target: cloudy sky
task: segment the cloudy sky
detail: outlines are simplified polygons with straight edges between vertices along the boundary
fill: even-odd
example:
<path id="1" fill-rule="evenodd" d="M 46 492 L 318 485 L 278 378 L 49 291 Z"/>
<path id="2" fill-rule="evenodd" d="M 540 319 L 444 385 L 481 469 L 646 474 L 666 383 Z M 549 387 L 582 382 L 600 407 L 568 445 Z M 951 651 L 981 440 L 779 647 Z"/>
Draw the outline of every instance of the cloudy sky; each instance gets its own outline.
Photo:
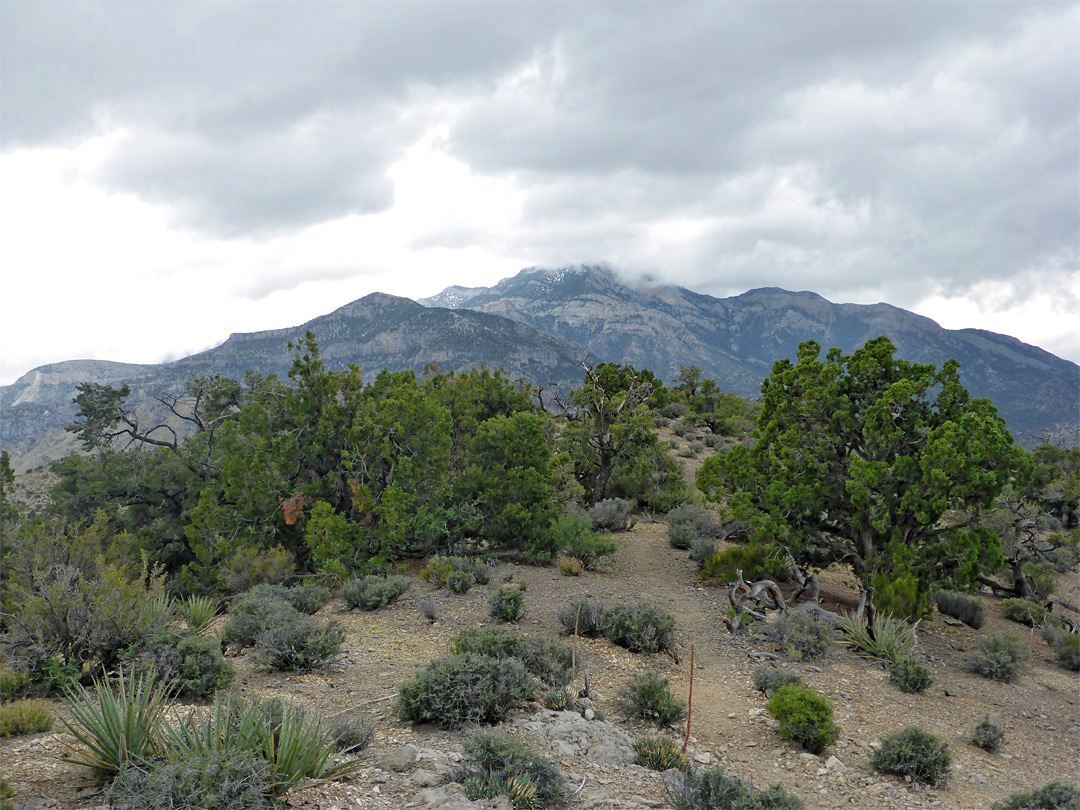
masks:
<path id="1" fill-rule="evenodd" d="M 524 3 L 78 2 L 1 0 L 0 10 L 0 385 L 39 364 L 83 357 L 153 363 L 213 346 L 233 332 L 295 325 L 376 290 L 418 298 L 453 284 L 490 285 L 524 267 L 603 262 L 632 279 L 645 274 L 722 297 L 764 285 L 813 290 L 836 302 L 890 302 L 950 326 L 998 330 L 1080 362 L 1080 135 L 1080 5 L 1066 2 Z"/>

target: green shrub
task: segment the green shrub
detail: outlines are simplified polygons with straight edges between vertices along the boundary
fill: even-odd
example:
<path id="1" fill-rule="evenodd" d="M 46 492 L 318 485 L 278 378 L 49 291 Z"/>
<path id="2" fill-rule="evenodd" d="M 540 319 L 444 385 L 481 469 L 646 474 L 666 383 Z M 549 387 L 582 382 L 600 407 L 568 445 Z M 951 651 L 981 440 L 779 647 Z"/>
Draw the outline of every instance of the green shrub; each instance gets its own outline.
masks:
<path id="1" fill-rule="evenodd" d="M 666 727 L 681 721 L 686 716 L 687 704 L 674 696 L 670 689 L 668 680 L 651 671 L 646 671 L 635 676 L 631 683 L 622 689 L 617 700 L 617 704 L 620 710 L 630 717 L 642 719 L 656 724 L 661 727 Z"/>
<path id="2" fill-rule="evenodd" d="M 809 687 L 802 685 L 789 685 L 778 688 L 767 704 L 766 709 L 778 722 L 778 731 L 783 738 L 796 741 L 811 753 L 820 754 L 839 737 L 839 730 L 832 722 L 833 709 L 828 700 Z"/>
<path id="3" fill-rule="evenodd" d="M 769 625 L 768 636 L 790 656 L 798 659 L 818 657 L 826 652 L 831 644 L 834 629 L 811 613 L 796 613 L 788 611 L 782 615 Z"/>
<path id="4" fill-rule="evenodd" d="M 593 529 L 601 531 L 616 532 L 628 531 L 632 526 L 632 515 L 633 505 L 630 501 L 618 498 L 604 500 L 597 503 L 586 513 L 592 522 Z"/>
<path id="5" fill-rule="evenodd" d="M 677 744 L 667 737 L 645 737 L 634 742 L 633 747 L 635 754 L 635 764 L 661 772 L 671 769 L 686 771 L 688 767 L 687 759 Z"/>
<path id="6" fill-rule="evenodd" d="M 235 552 L 224 565 L 224 585 L 229 594 L 238 594 L 248 591 L 261 584 L 280 584 L 293 574 L 295 569 L 295 558 L 293 553 L 279 546 L 269 549 L 264 549 L 253 546 L 245 546 Z"/>
<path id="7" fill-rule="evenodd" d="M 453 593 L 461 595 L 467 593 L 476 583 L 475 576 L 469 571 L 456 570 L 449 573 L 446 579 L 446 588 Z"/>
<path id="8" fill-rule="evenodd" d="M 1080 810 L 1080 791 L 1069 785 L 1058 782 L 1052 782 L 1034 791 L 1013 793 L 1008 798 L 993 804 L 991 810 Z"/>
<path id="9" fill-rule="evenodd" d="M 9 799 L 15 795 L 15 792 L 6 779 L 0 778 L 0 810 L 14 810 L 14 804 Z"/>
<path id="10" fill-rule="evenodd" d="M 462 785 L 469 799 L 474 800 L 507 796 L 515 810 L 525 810 L 561 804 L 565 801 L 565 779 L 556 765 L 545 758 L 536 754 L 522 741 L 507 736 L 478 731 L 464 745 L 465 763 L 451 778 Z"/>
<path id="11" fill-rule="evenodd" d="M 171 620 L 171 608 L 165 592 L 164 579 L 161 569 L 144 567 L 138 575 L 131 576 L 119 567 L 102 563 L 96 572 L 87 572 L 72 566 L 56 565 L 35 575 L 31 584 L 10 594 L 10 613 L 19 617 L 19 622 L 8 627 L 3 640 L 15 658 L 36 662 L 35 680 L 45 681 L 41 667 L 45 661 L 78 662 L 80 677 L 93 677 L 113 669 L 119 660 L 121 652 L 167 626 Z"/>
<path id="12" fill-rule="evenodd" d="M 742 571 L 745 579 L 750 582 L 765 579 L 781 579 L 787 575 L 787 563 L 779 559 L 772 547 L 754 542 L 743 545 L 733 546 L 707 559 L 702 567 L 700 576 L 705 579 L 716 579 L 726 582 L 735 582 L 738 578 L 738 571 Z"/>
<path id="13" fill-rule="evenodd" d="M 696 563 L 699 569 L 703 569 L 708 560 L 716 556 L 717 552 L 717 542 L 716 538 L 709 536 L 700 536 L 692 539 L 689 549 L 689 556 L 692 561 Z"/>
<path id="14" fill-rule="evenodd" d="M 880 614 L 886 614 L 912 623 L 930 615 L 930 592 L 925 583 L 909 570 L 900 570 L 879 570 L 872 575 L 870 583 L 874 590 L 874 604 Z"/>
<path id="15" fill-rule="evenodd" d="M 993 753 L 997 751 L 1004 737 L 1004 731 L 990 722 L 988 716 L 975 727 L 972 738 L 972 743 L 976 746 L 988 752 Z"/>
<path id="16" fill-rule="evenodd" d="M 978 630 L 984 625 L 987 614 L 987 608 L 983 601 L 965 594 L 953 591 L 940 591 L 934 595 L 938 612 L 961 621 L 966 625 Z"/>
<path id="17" fill-rule="evenodd" d="M 126 766 L 141 766 L 159 753 L 163 712 L 168 691 L 167 684 L 157 682 L 150 676 L 126 676 L 122 669 L 115 683 L 106 675 L 102 681 L 94 680 L 94 694 L 79 684 L 67 693 L 66 702 L 73 720 L 62 720 L 65 727 L 85 749 L 65 761 L 89 767 L 95 776 L 104 781 L 111 779 Z"/>
<path id="18" fill-rule="evenodd" d="M 296 609 L 283 595 L 284 588 L 265 585 L 260 585 L 239 596 L 230 608 L 229 617 L 223 631 L 223 638 L 235 646 L 241 648 L 253 646 L 260 635 L 270 626 L 290 620 L 298 615 Z"/>
<path id="19" fill-rule="evenodd" d="M 418 723 L 435 722 L 452 729 L 471 724 L 491 724 L 499 722 L 520 703 L 532 697 L 534 688 L 532 679 L 521 660 L 514 658 L 497 658 L 469 653 L 447 655 L 431 662 L 413 678 L 399 687 L 397 711 L 400 719 Z"/>
<path id="20" fill-rule="evenodd" d="M 800 799 L 787 793 L 781 785 L 773 785 L 765 791 L 757 791 L 736 778 L 728 776 L 718 768 L 701 771 L 689 769 L 680 780 L 665 781 L 665 791 L 676 810 L 803 810 L 804 806 Z"/>
<path id="21" fill-rule="evenodd" d="M 347 716 L 338 718 L 329 726 L 329 736 L 333 739 L 336 750 L 345 753 L 358 753 L 367 748 L 374 736 L 375 724 L 366 722 L 362 719 Z"/>
<path id="22" fill-rule="evenodd" d="M 554 711 L 562 711 L 568 709 L 571 705 L 573 701 L 573 696 L 571 692 L 565 689 L 553 689 L 544 696 L 543 705 L 548 709 Z"/>
<path id="23" fill-rule="evenodd" d="M 650 604 L 642 603 L 632 607 L 616 605 L 604 610 L 605 635 L 610 641 L 631 651 L 649 653 L 664 652 L 675 654 L 675 621 L 671 615 Z"/>
<path id="24" fill-rule="evenodd" d="M 121 771 L 108 791 L 109 806 L 129 810 L 205 810 L 212 808 L 235 810 L 272 810 L 275 806 L 272 795 L 270 766 L 252 751 L 230 750 L 208 750 L 204 756 L 177 762 L 158 762 L 143 768 L 127 767 Z"/>
<path id="25" fill-rule="evenodd" d="M 1052 623 L 1043 626 L 1041 634 L 1054 650 L 1062 666 L 1071 671 L 1080 671 L 1080 635 L 1070 633 Z"/>
<path id="26" fill-rule="evenodd" d="M 197 633 L 201 633 L 208 628 L 220 612 L 221 604 L 218 599 L 207 596 L 191 595 L 177 605 L 177 612 L 191 630 Z"/>
<path id="27" fill-rule="evenodd" d="M 314 615 L 329 603 L 332 595 L 328 589 L 320 585 L 312 583 L 305 583 L 284 590 L 284 596 L 298 612 L 308 615 Z"/>
<path id="28" fill-rule="evenodd" d="M 913 659 L 902 659 L 890 663 L 888 668 L 891 680 L 899 686 L 903 692 L 920 693 L 932 684 L 932 676 L 927 668 Z"/>
<path id="29" fill-rule="evenodd" d="M 602 637 L 605 633 L 605 620 L 603 606 L 597 600 L 585 599 L 574 601 L 558 610 L 557 618 L 567 634 L 575 634 L 586 637 Z"/>
<path id="30" fill-rule="evenodd" d="M 490 614 L 493 619 L 504 622 L 517 623 L 525 616 L 524 599 L 524 593 L 519 587 L 512 585 L 504 585 L 495 591 L 490 600 Z"/>
<path id="31" fill-rule="evenodd" d="M 133 658 L 138 672 L 154 677 L 155 681 L 171 683 L 179 696 L 197 699 L 204 698 L 230 685 L 235 677 L 235 669 L 225 660 L 220 648 L 220 644 L 216 639 L 199 637 L 192 629 L 180 632 L 168 631 L 160 632 L 140 646 Z"/>
<path id="32" fill-rule="evenodd" d="M 499 659 L 519 659 L 527 671 L 548 685 L 562 687 L 571 681 L 574 654 L 572 648 L 563 642 L 523 635 L 511 630 L 500 628 L 475 629 L 470 628 L 460 633 L 450 649 L 456 654 L 472 653 Z"/>
<path id="33" fill-rule="evenodd" d="M 50 731 L 53 724 L 53 718 L 49 704 L 45 700 L 33 699 L 23 699 L 0 705 L 0 738 L 17 736 Z"/>
<path id="34" fill-rule="evenodd" d="M 1024 599 L 1014 598 L 1002 600 L 1002 614 L 1006 619 L 1032 627 L 1044 626 L 1049 620 L 1050 612 L 1043 606 Z"/>
<path id="35" fill-rule="evenodd" d="M 585 515 L 579 512 L 572 512 L 561 515 L 552 525 L 551 531 L 555 547 L 561 554 L 581 560 L 586 570 L 594 570 L 598 565 L 602 557 L 614 555 L 617 549 L 615 542 L 608 536 L 594 531 L 592 521 Z"/>
<path id="36" fill-rule="evenodd" d="M 408 578 L 400 576 L 385 577 L 371 576 L 365 576 L 345 584 L 342 589 L 342 598 L 347 609 L 377 610 L 393 602 L 410 588 L 411 582 Z"/>
<path id="37" fill-rule="evenodd" d="M 344 641 L 345 633 L 334 621 L 320 622 L 306 615 L 293 615 L 284 620 L 269 626 L 261 633 L 256 641 L 256 653 L 262 663 L 271 669 L 281 671 L 306 671 L 328 665 L 340 652 Z"/>
<path id="38" fill-rule="evenodd" d="M 985 638 L 980 642 L 977 652 L 970 661 L 972 671 L 988 679 L 1001 682 L 1011 682 L 1017 678 L 1024 668 L 1030 656 L 1030 652 L 1020 640 L 1007 633 L 996 633 Z"/>
<path id="39" fill-rule="evenodd" d="M 445 588 L 459 594 L 465 593 L 477 584 L 484 585 L 490 581 L 490 569 L 485 560 L 474 558 L 434 555 L 421 571 L 421 578 L 439 588 Z"/>
<path id="40" fill-rule="evenodd" d="M 715 538 L 719 535 L 720 525 L 715 513 L 700 506 L 689 504 L 677 507 L 666 515 L 669 542 L 672 548 L 681 549 L 690 549 L 695 539 L 704 537 Z"/>
<path id="41" fill-rule="evenodd" d="M 241 701 L 234 698 L 216 698 L 210 712 L 193 713 L 175 725 L 165 724 L 162 747 L 169 762 L 193 762 L 209 758 L 214 751 L 238 753 L 252 752 L 269 765 L 271 794 L 280 795 L 303 779 L 330 780 L 352 773 L 360 764 L 354 760 L 335 762 L 335 742 L 316 716 L 280 702 Z"/>
<path id="42" fill-rule="evenodd" d="M 848 642 L 869 655 L 891 662 L 914 659 L 916 646 L 914 628 L 905 621 L 883 614 L 878 614 L 874 624 L 874 632 L 871 634 L 866 614 L 849 616 L 843 620 L 841 628 L 848 637 Z"/>
<path id="43" fill-rule="evenodd" d="M 584 570 L 584 563 L 580 560 L 574 557 L 560 556 L 557 562 L 561 573 L 565 576 L 579 576 Z"/>
<path id="44" fill-rule="evenodd" d="M 0 663 L 0 703 L 12 700 L 24 694 L 31 682 L 29 674 L 23 670 Z"/>
<path id="45" fill-rule="evenodd" d="M 796 673 L 789 670 L 767 665 L 762 665 L 755 668 L 752 677 L 754 688 L 764 694 L 774 692 L 783 686 L 804 684 Z"/>
<path id="46" fill-rule="evenodd" d="M 1056 571 L 1053 565 L 1042 562 L 1027 561 L 1023 566 L 1024 572 L 1030 585 L 1034 592 L 1044 598 L 1053 593 L 1056 588 Z"/>
<path id="47" fill-rule="evenodd" d="M 876 771 L 901 776 L 910 776 L 913 781 L 934 785 L 940 784 L 946 780 L 951 759 L 946 743 L 913 726 L 883 738 L 879 747 L 871 756 L 871 765 Z"/>

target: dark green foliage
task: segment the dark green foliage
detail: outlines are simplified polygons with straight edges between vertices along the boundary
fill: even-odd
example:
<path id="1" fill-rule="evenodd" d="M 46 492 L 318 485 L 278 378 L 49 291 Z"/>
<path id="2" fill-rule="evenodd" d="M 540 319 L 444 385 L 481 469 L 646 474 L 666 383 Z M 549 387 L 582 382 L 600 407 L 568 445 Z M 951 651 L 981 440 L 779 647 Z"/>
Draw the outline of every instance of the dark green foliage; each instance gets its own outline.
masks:
<path id="1" fill-rule="evenodd" d="M 554 514 L 555 475 L 552 465 L 552 452 L 545 435 L 545 420 L 540 413 L 519 412 L 508 416 L 500 414 L 480 423 L 468 444 L 467 465 L 453 486 L 457 499 L 476 502 L 481 518 L 480 535 L 496 546 L 517 549 L 530 553 L 553 552 L 550 527 Z"/>
<path id="2" fill-rule="evenodd" d="M 686 772 L 681 780 L 665 783 L 666 792 L 676 810 L 803 810 L 804 806 L 801 800 L 787 793 L 781 785 L 776 784 L 764 791 L 757 791 L 737 778 L 728 776 L 718 768 L 701 771 L 691 769 Z"/>
<path id="3" fill-rule="evenodd" d="M 197 699 L 205 698 L 230 685 L 235 677 L 235 669 L 223 657 L 217 638 L 202 638 L 190 630 L 180 631 L 161 631 L 141 645 L 132 657 L 138 671 L 152 675 L 157 681 L 171 683 L 176 693 L 182 697 Z"/>
<path id="4" fill-rule="evenodd" d="M 810 613 L 796 613 L 788 611 L 769 625 L 768 636 L 791 656 L 797 658 L 815 658 L 825 653 L 831 645 L 833 634 L 833 628 Z"/>
<path id="5" fill-rule="evenodd" d="M 987 679 L 1003 682 L 1011 682 L 1017 678 L 1024 668 L 1030 656 L 1029 650 L 1020 640 L 1007 633 L 996 633 L 985 638 L 978 644 L 978 649 L 971 660 L 971 670 Z"/>
<path id="6" fill-rule="evenodd" d="M 991 810 L 1080 810 L 1080 791 L 1069 785 L 1059 782 L 1052 782 L 1033 791 L 1012 793 L 1008 798 L 993 804 Z"/>
<path id="7" fill-rule="evenodd" d="M 295 573 L 295 556 L 279 545 L 269 549 L 254 547 L 243 547 L 238 549 L 230 556 L 216 565 L 214 571 L 221 579 L 224 590 L 233 595 L 243 593 L 263 584 L 274 585 L 280 584 Z"/>
<path id="8" fill-rule="evenodd" d="M 308 615 L 314 615 L 330 601 L 332 595 L 328 589 L 320 585 L 310 583 L 306 583 L 282 590 L 283 596 L 299 612 Z"/>
<path id="9" fill-rule="evenodd" d="M 875 589 L 874 600 L 875 606 L 884 615 L 888 615 L 912 623 L 930 615 L 930 592 L 916 574 L 907 568 L 906 551 L 898 551 L 898 555 L 904 559 L 874 571 L 870 579 L 870 585 Z"/>
<path id="10" fill-rule="evenodd" d="M 623 688 L 619 694 L 617 701 L 618 708 L 629 717 L 642 719 L 662 727 L 667 727 L 686 718 L 687 703 L 675 697 L 670 688 L 668 680 L 651 671 L 646 671 L 635 676 L 631 683 Z"/>
<path id="11" fill-rule="evenodd" d="M 559 517 L 552 525 L 551 532 L 555 550 L 567 556 L 581 560 L 586 570 L 595 570 L 601 557 L 612 556 L 616 551 L 617 547 L 614 541 L 607 535 L 593 531 L 592 522 L 585 514 L 570 512 Z"/>
<path id="12" fill-rule="evenodd" d="M 0 703 L 15 699 L 23 695 L 31 683 L 30 675 L 22 669 L 12 668 L 0 661 Z"/>
<path id="13" fill-rule="evenodd" d="M 451 777 L 464 787 L 467 796 L 472 800 L 508 796 L 515 810 L 529 810 L 561 804 L 565 798 L 565 779 L 556 765 L 533 751 L 521 741 L 507 736 L 478 731 L 467 741 L 464 748 L 467 763 Z"/>
<path id="14" fill-rule="evenodd" d="M 298 612 L 283 595 L 284 588 L 267 585 L 259 585 L 238 597 L 230 607 L 228 620 L 223 631 L 223 638 L 229 643 L 241 648 L 253 646 L 264 630 L 273 625 L 288 621 L 297 616 Z"/>
<path id="15" fill-rule="evenodd" d="M 912 659 L 901 659 L 889 664 L 890 679 L 900 687 L 903 692 L 920 693 L 932 684 L 933 680 L 929 670 L 923 665 Z"/>
<path id="16" fill-rule="evenodd" d="M 781 687 L 791 685 L 802 685 L 801 678 L 795 673 L 789 670 L 767 665 L 762 665 L 755 668 L 752 676 L 754 688 L 764 694 L 773 693 Z"/>
<path id="17" fill-rule="evenodd" d="M 497 589 L 490 599 L 490 614 L 493 619 L 504 622 L 518 623 L 525 616 L 524 599 L 524 593 L 519 587 L 512 585 L 504 585 Z"/>
<path id="18" fill-rule="evenodd" d="M 786 576 L 787 567 L 771 547 L 755 542 L 733 546 L 705 560 L 702 566 L 701 577 L 718 579 L 725 582 L 735 582 L 738 578 L 738 571 L 742 571 L 745 579 L 751 582 L 764 579 L 778 580 Z"/>
<path id="19" fill-rule="evenodd" d="M 633 505 L 630 501 L 619 498 L 611 498 L 596 503 L 587 513 L 593 525 L 593 529 L 610 532 L 620 532 L 629 530 L 632 526 L 632 518 Z"/>
<path id="20" fill-rule="evenodd" d="M 400 719 L 418 723 L 435 722 L 450 728 L 458 728 L 471 724 L 491 724 L 499 722 L 520 703 L 531 698 L 534 690 L 532 680 L 519 658 L 495 658 L 469 653 L 449 655 L 431 662 L 413 678 L 399 687 L 397 712 Z"/>
<path id="21" fill-rule="evenodd" d="M 1073 671 L 1080 671 L 1080 635 L 1071 633 L 1053 624 L 1043 625 L 1041 632 L 1042 637 L 1051 645 L 1058 657 L 1059 661 L 1064 668 Z"/>
<path id="22" fill-rule="evenodd" d="M 993 753 L 997 751 L 1004 737 L 1004 731 L 997 726 L 990 722 L 989 717 L 985 717 L 974 729 L 971 742 L 976 746 L 988 752 Z"/>
<path id="23" fill-rule="evenodd" d="M 998 536 L 969 519 L 990 505 L 1026 460 L 990 400 L 970 398 L 960 381 L 958 362 L 949 359 L 941 368 L 897 359 L 894 345 L 885 336 L 874 338 L 848 356 L 833 348 L 821 359 L 821 346 L 810 340 L 800 346 L 797 360 L 779 359 L 764 384 L 755 445 L 737 445 L 728 452 L 707 458 L 697 476 L 697 486 L 711 498 L 726 498 L 732 517 L 746 524 L 755 542 L 790 549 L 797 562 L 818 565 L 844 561 L 867 586 L 879 575 L 878 596 L 886 610 L 913 617 L 924 614 L 926 598 L 936 585 L 964 589 L 974 584 L 981 573 L 994 571 L 1004 562 Z M 941 531 L 946 516 L 953 528 Z"/>
<path id="24" fill-rule="evenodd" d="M 272 669 L 282 671 L 305 671 L 326 666 L 340 653 L 345 634 L 335 621 L 320 622 L 309 616 L 295 614 L 269 626 L 260 633 L 256 641 L 256 653 L 263 664 Z"/>
<path id="25" fill-rule="evenodd" d="M 233 810 L 271 810 L 275 807 L 271 789 L 271 767 L 252 751 L 230 750 L 211 750 L 198 758 L 171 763 L 166 762 L 150 763 L 141 767 L 127 767 L 121 771 L 108 791 L 109 806 L 118 810 L 207 810 L 214 808 Z"/>
<path id="26" fill-rule="evenodd" d="M 695 539 L 704 537 L 715 538 L 720 534 L 720 524 L 714 512 L 696 505 L 686 504 L 673 509 L 668 513 L 666 518 L 669 542 L 672 547 L 678 549 L 690 549 Z"/>
<path id="27" fill-rule="evenodd" d="M 31 698 L 0 704 L 0 738 L 18 736 L 49 731 L 53 725 L 53 716 L 48 703 L 43 700 Z"/>
<path id="28" fill-rule="evenodd" d="M 661 772 L 671 769 L 686 771 L 689 766 L 686 757 L 675 742 L 666 737 L 646 737 L 635 741 L 633 747 L 635 754 L 635 764 Z"/>
<path id="29" fill-rule="evenodd" d="M 562 711 L 568 709 L 571 705 L 573 701 L 573 696 L 570 691 L 563 689 L 553 689 L 546 694 L 543 699 L 543 704 L 545 708 L 554 711 Z"/>
<path id="30" fill-rule="evenodd" d="M 1049 620 L 1050 612 L 1043 606 L 1025 599 L 1012 598 L 1002 600 L 1002 614 L 1006 619 L 1032 627 L 1038 627 L 1046 624 Z"/>
<path id="31" fill-rule="evenodd" d="M 471 628 L 462 632 L 453 643 L 452 652 L 460 654 L 469 653 L 496 658 L 508 658 L 520 660 L 528 672 L 550 686 L 565 687 L 571 681 L 574 654 L 570 646 L 560 641 L 524 635 L 505 628 L 487 628 L 482 630 Z"/>
<path id="32" fill-rule="evenodd" d="M 938 611 L 945 615 L 958 619 L 968 626 L 977 629 L 981 628 L 985 622 L 987 611 L 985 603 L 978 599 L 955 591 L 940 591 L 934 595 Z"/>
<path id="33" fill-rule="evenodd" d="M 913 781 L 934 785 L 942 784 L 946 779 L 951 758 L 947 744 L 917 727 L 913 726 L 884 737 L 870 759 L 872 767 L 880 772 L 901 776 L 910 776 Z"/>
<path id="34" fill-rule="evenodd" d="M 654 653 L 658 652 L 675 653 L 675 621 L 671 615 L 648 603 L 641 603 L 632 607 L 621 605 L 615 605 L 605 609 L 605 636 L 612 642 L 633 652 Z"/>
<path id="35" fill-rule="evenodd" d="M 600 637 L 604 635 L 606 626 L 603 606 L 597 600 L 586 599 L 576 600 L 558 610 L 557 618 L 567 634 L 575 634 L 586 637 Z"/>
<path id="36" fill-rule="evenodd" d="M 820 754 L 839 737 L 839 730 L 832 722 L 833 709 L 829 701 L 809 687 L 802 685 L 789 685 L 778 688 L 765 708 L 778 722 L 780 735 L 786 739 L 794 740 L 812 753 Z"/>
<path id="37" fill-rule="evenodd" d="M 15 792 L 6 779 L 0 778 L 0 810 L 14 810 L 14 804 L 9 799 L 15 795 Z"/>
<path id="38" fill-rule="evenodd" d="M 395 576 L 390 577 L 366 576 L 349 582 L 343 586 L 342 591 L 343 602 L 348 609 L 376 610 L 393 602 L 411 587 L 411 582 L 407 577 Z"/>

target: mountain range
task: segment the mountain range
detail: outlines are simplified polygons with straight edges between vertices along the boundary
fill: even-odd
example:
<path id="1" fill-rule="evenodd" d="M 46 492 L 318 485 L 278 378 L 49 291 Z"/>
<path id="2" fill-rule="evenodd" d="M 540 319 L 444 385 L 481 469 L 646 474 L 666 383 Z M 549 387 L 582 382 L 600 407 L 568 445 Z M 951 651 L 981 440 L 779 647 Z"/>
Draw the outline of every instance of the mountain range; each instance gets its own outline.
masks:
<path id="1" fill-rule="evenodd" d="M 1080 366 L 1007 336 L 976 329 L 946 330 L 928 318 L 885 304 L 835 304 L 814 293 L 765 288 L 724 299 L 673 286 L 624 284 L 611 270 L 594 267 L 527 269 L 489 288 L 452 287 L 419 302 L 376 292 L 297 327 L 232 335 L 221 346 L 169 363 L 140 365 L 77 359 L 38 367 L 0 390 L 0 449 L 8 450 L 17 471 L 36 467 L 75 449 L 74 438 L 62 430 L 77 415 L 72 399 L 80 382 L 132 386 L 134 402 L 152 419 L 155 395 L 180 392 L 190 377 L 212 374 L 242 378 L 248 371 L 285 376 L 293 359 L 286 345 L 312 330 L 330 369 L 354 363 L 372 373 L 384 368 L 422 370 L 428 364 L 459 372 L 484 364 L 541 385 L 557 383 L 564 388 L 580 383 L 583 362 L 619 362 L 653 370 L 661 379 L 672 380 L 681 366 L 697 366 L 725 390 L 746 397 L 756 396 L 775 359 L 794 356 L 800 342 L 808 339 L 849 353 L 873 336 L 888 335 L 903 359 L 940 365 L 951 357 L 961 362 L 961 378 L 972 394 L 993 400 L 1019 443 L 1031 447 L 1045 439 L 1076 445 L 1080 436 Z"/>

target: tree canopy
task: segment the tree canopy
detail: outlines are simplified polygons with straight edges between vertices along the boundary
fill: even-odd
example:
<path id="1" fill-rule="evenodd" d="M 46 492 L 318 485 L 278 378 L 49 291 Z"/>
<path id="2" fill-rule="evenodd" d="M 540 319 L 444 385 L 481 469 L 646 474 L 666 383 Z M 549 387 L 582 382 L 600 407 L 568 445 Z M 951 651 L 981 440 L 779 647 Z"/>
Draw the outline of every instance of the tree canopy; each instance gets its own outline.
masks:
<path id="1" fill-rule="evenodd" d="M 821 347 L 811 340 L 800 345 L 797 361 L 778 360 L 763 385 L 755 443 L 737 446 L 730 452 L 705 461 L 696 483 L 711 498 L 729 497 L 732 514 L 745 523 L 754 539 L 792 552 L 797 560 L 809 564 L 848 563 L 865 584 L 875 586 L 884 607 L 914 615 L 924 610 L 929 589 L 938 582 L 961 588 L 972 587 L 981 569 L 996 570 L 1003 561 L 997 537 L 977 523 L 980 510 L 990 505 L 1025 459 L 989 400 L 971 399 L 958 378 L 959 363 L 951 359 L 942 368 L 896 359 L 893 343 L 878 336 L 847 357 L 834 348 L 821 360 Z"/>

